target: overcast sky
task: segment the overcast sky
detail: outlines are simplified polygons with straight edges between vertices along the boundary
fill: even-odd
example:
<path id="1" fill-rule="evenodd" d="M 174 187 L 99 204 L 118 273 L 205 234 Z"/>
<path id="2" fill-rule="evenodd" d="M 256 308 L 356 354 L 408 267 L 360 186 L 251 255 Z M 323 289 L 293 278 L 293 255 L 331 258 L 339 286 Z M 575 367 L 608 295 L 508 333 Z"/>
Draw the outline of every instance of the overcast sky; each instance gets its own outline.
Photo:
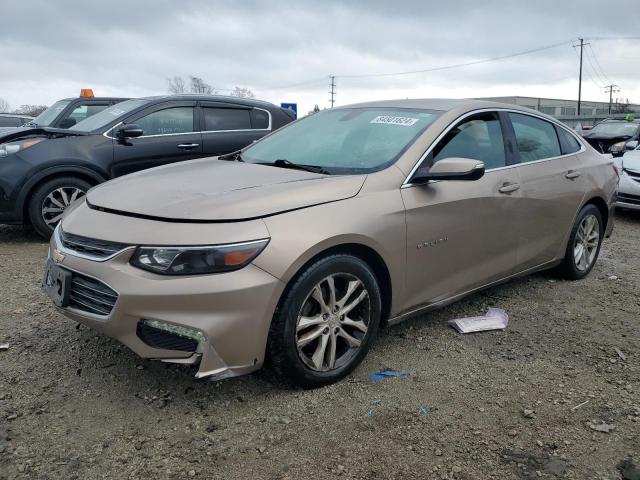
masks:
<path id="1" fill-rule="evenodd" d="M 602 87 L 609 82 L 621 85 L 619 96 L 640 103 L 640 24 L 638 0 L 522 1 L 388 1 L 197 1 L 193 0 L 98 1 L 34 0 L 2 3 L 0 95 L 14 108 L 24 104 L 50 104 L 62 97 L 76 96 L 81 88 L 93 88 L 96 95 L 140 96 L 167 93 L 167 77 L 197 75 L 222 92 L 235 86 L 251 88 L 259 98 L 275 102 L 297 102 L 303 114 L 317 104 L 322 108 L 328 106 L 329 75 L 336 75 L 336 105 L 372 99 L 525 95 L 577 99 L 578 57 L 570 42 L 582 36 L 592 44 L 585 49 L 583 96 L 585 100 L 608 100 Z M 559 43 L 563 45 L 522 56 L 453 69 L 406 75 L 352 78 L 347 76 L 420 70 L 498 57 Z M 595 38 L 638 36 L 635 40 L 599 40 Z"/>

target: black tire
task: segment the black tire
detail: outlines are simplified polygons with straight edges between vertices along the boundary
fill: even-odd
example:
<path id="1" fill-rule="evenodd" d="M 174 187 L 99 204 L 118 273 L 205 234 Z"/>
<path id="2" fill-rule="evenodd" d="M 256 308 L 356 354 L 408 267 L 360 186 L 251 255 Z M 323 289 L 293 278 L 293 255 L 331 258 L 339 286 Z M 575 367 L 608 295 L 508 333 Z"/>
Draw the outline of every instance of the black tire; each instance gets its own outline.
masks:
<path id="1" fill-rule="evenodd" d="M 268 360 L 276 375 L 287 383 L 306 388 L 320 387 L 338 381 L 354 370 L 366 355 L 377 333 L 381 315 L 381 293 L 375 276 L 368 264 L 359 258 L 346 254 L 334 254 L 321 259 L 306 268 L 295 278 L 284 294 L 274 315 L 268 339 Z M 344 340 L 338 341 L 336 335 L 332 341 L 342 343 L 343 355 L 341 365 L 336 361 L 335 368 L 325 371 L 314 370 L 301 358 L 304 354 L 298 351 L 296 333 L 298 317 L 302 312 L 303 307 L 308 308 L 311 294 L 315 286 L 323 282 L 331 275 L 336 275 L 336 282 L 340 282 L 340 276 L 344 276 L 345 282 L 350 279 L 359 280 L 363 283 L 359 288 L 366 289 L 368 296 L 361 302 L 366 311 L 363 315 L 368 314 L 368 327 L 360 340 L 360 346 L 354 349 L 349 349 Z M 336 291 L 342 295 L 345 292 L 336 285 Z M 353 295 L 343 302 L 349 305 L 349 298 L 353 299 Z M 337 321 L 335 314 L 332 318 Z"/>
<path id="2" fill-rule="evenodd" d="M 565 254 L 565 256 L 557 270 L 562 277 L 572 280 L 579 280 L 585 278 L 591 271 L 597 260 L 603 238 L 605 228 L 601 214 L 598 208 L 592 204 L 587 204 L 580 211 L 572 228 Z M 597 219 L 598 225 L 598 238 L 597 245 L 593 259 L 586 269 L 582 269 L 578 268 L 574 255 L 574 249 L 579 228 L 585 217 L 592 215 Z"/>
<path id="3" fill-rule="evenodd" d="M 83 192 L 83 196 L 91 188 L 91 184 L 84 180 L 76 177 L 67 176 L 54 178 L 45 182 L 36 188 L 31 195 L 28 205 L 28 213 L 31 224 L 38 234 L 47 240 L 51 235 L 57 222 L 47 223 L 42 211 L 44 203 L 48 196 L 57 190 L 62 188 L 71 190 L 77 189 Z"/>

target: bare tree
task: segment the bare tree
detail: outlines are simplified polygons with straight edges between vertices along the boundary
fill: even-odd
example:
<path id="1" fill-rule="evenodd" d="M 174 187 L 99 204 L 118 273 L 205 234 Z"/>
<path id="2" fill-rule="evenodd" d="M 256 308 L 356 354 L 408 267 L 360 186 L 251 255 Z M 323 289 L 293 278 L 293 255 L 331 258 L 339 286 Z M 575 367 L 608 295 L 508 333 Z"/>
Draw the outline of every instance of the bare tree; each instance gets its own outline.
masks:
<path id="1" fill-rule="evenodd" d="M 213 94 L 215 93 L 212 86 L 204 82 L 202 78 L 193 76 L 189 76 L 191 93 L 200 94 Z"/>
<path id="2" fill-rule="evenodd" d="M 26 104 L 19 107 L 15 112 L 15 113 L 27 115 L 35 117 L 41 113 L 48 108 L 46 105 L 32 105 Z"/>
<path id="3" fill-rule="evenodd" d="M 9 104 L 4 98 L 0 97 L 0 112 L 9 112 L 10 110 L 10 106 Z"/>
<path id="4" fill-rule="evenodd" d="M 230 95 L 233 96 L 241 98 L 255 98 L 255 94 L 249 89 L 247 88 L 243 88 L 236 86 L 233 91 L 231 91 Z"/>
<path id="5" fill-rule="evenodd" d="M 187 92 L 187 88 L 185 80 L 180 76 L 174 76 L 174 77 L 166 79 L 167 83 L 168 91 L 172 94 L 183 94 Z"/>

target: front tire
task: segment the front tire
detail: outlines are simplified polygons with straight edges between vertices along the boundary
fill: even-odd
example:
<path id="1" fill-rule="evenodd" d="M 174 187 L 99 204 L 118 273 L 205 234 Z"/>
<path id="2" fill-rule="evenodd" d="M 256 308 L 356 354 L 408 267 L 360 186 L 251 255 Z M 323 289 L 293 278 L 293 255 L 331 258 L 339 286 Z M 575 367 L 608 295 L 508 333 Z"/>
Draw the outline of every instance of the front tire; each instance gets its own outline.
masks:
<path id="1" fill-rule="evenodd" d="M 347 254 L 336 254 L 321 259 L 306 268 L 286 291 L 274 316 L 268 339 L 268 354 L 275 373 L 289 383 L 306 388 L 314 388 L 334 383 L 352 372 L 366 355 L 376 335 L 381 315 L 381 293 L 374 274 L 369 266 L 361 259 Z"/>
<path id="2" fill-rule="evenodd" d="M 44 238 L 49 239 L 65 210 L 73 203 L 84 196 L 91 186 L 88 182 L 76 177 L 59 177 L 47 181 L 35 189 L 30 199 L 28 206 L 29 217 L 32 225 L 38 234 Z"/>
<path id="3" fill-rule="evenodd" d="M 592 204 L 587 204 L 579 213 L 573 226 L 563 261 L 559 267 L 559 271 L 562 276 L 568 279 L 577 280 L 584 278 L 590 273 L 598 257 L 604 233 L 604 226 L 602 216 L 598 208 Z"/>

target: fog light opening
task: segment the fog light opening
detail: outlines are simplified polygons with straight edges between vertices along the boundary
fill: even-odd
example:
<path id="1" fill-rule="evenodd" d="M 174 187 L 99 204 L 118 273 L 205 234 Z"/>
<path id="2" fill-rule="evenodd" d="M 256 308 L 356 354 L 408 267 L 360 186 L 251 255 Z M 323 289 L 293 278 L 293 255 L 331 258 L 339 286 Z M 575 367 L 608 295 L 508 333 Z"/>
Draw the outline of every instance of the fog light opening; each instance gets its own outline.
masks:
<path id="1" fill-rule="evenodd" d="M 142 319 L 141 323 L 152 328 L 176 335 L 194 340 L 197 342 L 197 347 L 194 353 L 202 354 L 206 343 L 206 338 L 203 332 L 193 328 L 155 320 Z"/>

